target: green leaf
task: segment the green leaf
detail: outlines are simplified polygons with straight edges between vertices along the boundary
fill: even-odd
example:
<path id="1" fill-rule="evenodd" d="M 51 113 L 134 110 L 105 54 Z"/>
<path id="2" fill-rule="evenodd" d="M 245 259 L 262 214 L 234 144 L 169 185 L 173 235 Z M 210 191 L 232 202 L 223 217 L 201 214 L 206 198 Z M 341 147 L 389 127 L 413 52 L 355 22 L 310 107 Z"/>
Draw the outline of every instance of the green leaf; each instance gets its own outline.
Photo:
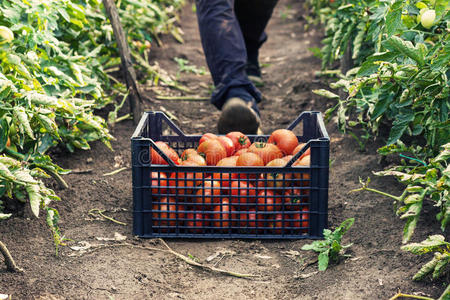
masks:
<path id="1" fill-rule="evenodd" d="M 388 38 L 396 33 L 397 33 L 402 26 L 401 16 L 402 16 L 403 1 L 399 0 L 401 1 L 397 1 L 391 6 L 390 10 L 386 16 L 386 31 Z"/>
<path id="2" fill-rule="evenodd" d="M 387 145 L 389 145 L 393 144 L 399 140 L 409 125 L 414 119 L 414 114 L 412 111 L 408 114 L 402 114 L 398 115 L 396 119 L 393 123 L 393 127 L 391 129 L 387 143 Z"/>
<path id="3" fill-rule="evenodd" d="M 319 271 L 324 271 L 327 269 L 329 262 L 329 250 L 322 252 L 318 255 L 318 267 Z"/>
<path id="4" fill-rule="evenodd" d="M 417 62 L 419 66 L 423 66 L 425 63 L 424 58 L 421 54 L 421 51 L 417 48 L 409 41 L 403 40 L 402 38 L 395 36 L 391 36 L 391 37 L 383 42 L 383 46 L 392 51 L 395 53 L 402 54 L 412 59 Z"/>
<path id="5" fill-rule="evenodd" d="M 432 235 L 427 237 L 427 239 L 419 243 L 410 243 L 401 247 L 401 250 L 406 251 L 408 251 L 414 254 L 421 255 L 426 253 L 438 251 L 442 246 L 450 246 L 450 243 L 449 243 L 445 241 L 445 237 L 441 235 Z"/>
<path id="6" fill-rule="evenodd" d="M 410 239 L 413 234 L 417 224 L 419 217 L 420 216 L 412 216 L 414 217 L 409 217 L 405 225 L 403 230 L 403 234 L 402 243 L 407 243 Z"/>

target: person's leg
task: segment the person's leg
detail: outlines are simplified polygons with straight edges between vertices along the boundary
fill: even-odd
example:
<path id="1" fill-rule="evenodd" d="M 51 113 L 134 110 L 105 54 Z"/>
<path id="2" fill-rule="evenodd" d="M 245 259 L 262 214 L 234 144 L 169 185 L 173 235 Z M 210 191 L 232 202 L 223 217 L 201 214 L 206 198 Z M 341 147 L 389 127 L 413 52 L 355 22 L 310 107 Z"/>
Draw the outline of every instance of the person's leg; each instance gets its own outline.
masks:
<path id="1" fill-rule="evenodd" d="M 247 52 L 248 60 L 246 70 L 249 76 L 254 76 L 259 77 L 261 76 L 258 62 L 259 50 L 263 43 L 267 40 L 267 36 L 264 31 L 270 19 L 278 0 L 235 0 L 235 13 L 240 25 L 243 35 Z"/>
<path id="2" fill-rule="evenodd" d="M 251 132 L 256 125 L 256 130 L 259 125 L 259 116 L 254 112 L 258 112 L 255 101 L 258 102 L 261 100 L 261 94 L 248 78 L 245 69 L 247 61 L 247 53 L 244 38 L 238 21 L 234 12 L 234 0 L 196 0 L 197 14 L 202 44 L 204 50 L 207 63 L 215 85 L 215 89 L 211 98 L 211 102 L 218 108 L 223 110 L 219 123 L 219 133 L 234 128 L 240 127 L 247 128 Z M 242 99 L 240 100 L 227 101 L 232 98 Z"/>

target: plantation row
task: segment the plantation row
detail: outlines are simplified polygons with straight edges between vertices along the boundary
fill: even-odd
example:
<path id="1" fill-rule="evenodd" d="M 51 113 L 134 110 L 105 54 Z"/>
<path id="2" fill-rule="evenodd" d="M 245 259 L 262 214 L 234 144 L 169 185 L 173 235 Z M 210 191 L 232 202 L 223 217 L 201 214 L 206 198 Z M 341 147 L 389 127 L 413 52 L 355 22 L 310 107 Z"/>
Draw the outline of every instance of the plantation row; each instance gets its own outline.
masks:
<path id="1" fill-rule="evenodd" d="M 388 156 L 398 164 L 375 175 L 394 176 L 407 187 L 400 196 L 390 195 L 367 187 L 370 180 L 362 183 L 362 189 L 393 198 L 397 215 L 406 220 L 403 232 L 403 243 L 410 241 L 419 219 L 424 201 L 430 201 L 439 210 L 436 216 L 421 216 L 438 220 L 444 233 L 450 222 L 450 122 L 449 118 L 450 104 L 449 98 L 450 54 L 450 6 L 447 0 L 407 1 L 403 0 L 387 1 L 372 0 L 366 1 L 340 0 L 331 1 L 311 0 L 308 3 L 313 13 L 309 22 L 319 22 L 325 25 L 325 36 L 322 49 L 313 49 L 322 60 L 323 74 L 338 74 L 339 80 L 330 85 L 331 89 L 345 91 L 337 94 L 328 90 L 316 90 L 317 94 L 336 100 L 337 104 L 326 112 L 327 118 L 336 113 L 339 129 L 352 135 L 363 149 L 366 143 L 378 137 L 382 128 L 389 130 L 388 136 L 384 137 L 386 145 L 378 149 L 379 155 Z M 420 279 L 430 273 L 434 279 L 440 277 L 450 263 L 450 244 L 444 240 L 444 236 L 437 234 L 420 243 L 405 245 L 403 249 L 418 254 L 434 252 L 434 258 L 417 273 L 414 279 Z M 324 70 L 339 59 L 342 72 Z"/>
<path id="2" fill-rule="evenodd" d="M 102 140 L 109 148 L 111 137 L 106 121 L 93 113 L 108 104 L 119 106 L 114 99 L 126 93 L 126 88 L 107 73 L 117 70 L 120 62 L 112 29 L 104 11 L 101 1 L 57 0 L 51 2 L 18 0 L 20 1 L 0 1 L 0 219 L 10 217 L 4 211 L 8 201 L 29 202 L 35 217 L 42 208 L 47 212 L 47 222 L 53 230 L 56 246 L 60 241 L 57 225 L 58 212 L 49 206 L 50 202 L 59 199 L 53 190 L 46 187 L 42 179 L 52 176 L 62 185 L 67 185 L 59 175 L 69 172 L 54 164 L 47 154 L 52 147 L 63 145 L 71 152 L 77 148 L 87 150 L 91 141 Z M 117 3 L 119 12 L 133 55 L 137 57 L 146 52 L 161 33 L 170 33 L 180 41 L 180 30 L 175 25 L 177 11 L 183 4 L 183 0 L 138 1 L 124 0 Z M 159 78 L 158 70 L 147 65 L 144 73 L 147 79 Z M 117 108 L 109 116 L 108 124 L 117 120 Z M 173 84 L 170 78 L 161 76 L 164 83 Z"/>

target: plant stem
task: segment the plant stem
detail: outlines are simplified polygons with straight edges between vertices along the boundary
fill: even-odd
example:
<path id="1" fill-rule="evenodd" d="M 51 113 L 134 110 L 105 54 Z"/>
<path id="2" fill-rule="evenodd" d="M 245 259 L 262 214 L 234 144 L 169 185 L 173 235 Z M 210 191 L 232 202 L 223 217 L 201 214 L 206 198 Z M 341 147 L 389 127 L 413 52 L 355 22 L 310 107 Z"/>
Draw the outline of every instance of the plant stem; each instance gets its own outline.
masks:
<path id="1" fill-rule="evenodd" d="M 410 298 L 424 300 L 434 300 L 433 298 L 422 296 L 415 295 L 409 294 L 398 293 L 391 298 L 388 300 L 393 300 L 397 299 L 401 297 L 405 297 Z"/>
<path id="2" fill-rule="evenodd" d="M 97 214 L 104 218 L 113 222 L 120 225 L 127 225 L 127 224 L 116 220 L 111 217 L 107 216 L 103 214 L 104 210 L 96 209 L 95 208 L 90 210 L 89 210 L 88 214 L 90 215 L 94 215 Z"/>
<path id="3" fill-rule="evenodd" d="M 59 186 L 63 189 L 67 189 L 69 187 L 68 185 L 60 175 L 56 172 L 46 169 L 47 172 L 58 182 Z"/>
<path id="4" fill-rule="evenodd" d="M 0 241 L 0 253 L 2 253 L 5 259 L 5 263 L 7 268 L 7 271 L 14 272 L 23 272 L 23 270 L 17 266 L 11 255 L 9 251 L 4 243 Z"/>
<path id="5" fill-rule="evenodd" d="M 111 172 L 103 174 L 103 176 L 111 176 L 119 173 L 123 171 L 128 169 L 128 167 L 124 167 L 117 169 Z"/>
<path id="6" fill-rule="evenodd" d="M 127 114 L 126 114 L 122 116 L 117 118 L 114 123 L 118 123 L 120 122 L 131 118 L 131 114 L 129 113 Z"/>
<path id="7" fill-rule="evenodd" d="M 402 201 L 406 193 L 406 191 L 403 192 L 402 195 L 398 196 L 395 196 L 391 194 L 387 193 L 374 189 L 366 187 L 360 187 L 362 188 L 352 190 L 349 192 L 367 191 L 373 192 L 393 199 L 399 202 Z"/>

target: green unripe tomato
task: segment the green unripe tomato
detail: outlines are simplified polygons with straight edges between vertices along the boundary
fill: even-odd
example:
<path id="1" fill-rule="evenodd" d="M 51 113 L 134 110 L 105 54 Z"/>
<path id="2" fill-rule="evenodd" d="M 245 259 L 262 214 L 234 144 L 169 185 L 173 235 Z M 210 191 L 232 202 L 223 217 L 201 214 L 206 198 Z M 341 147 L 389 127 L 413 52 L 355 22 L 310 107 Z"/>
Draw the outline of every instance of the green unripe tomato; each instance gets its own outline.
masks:
<path id="1" fill-rule="evenodd" d="M 9 43 L 14 39 L 14 35 L 12 31 L 7 27 L 3 26 L 0 26 L 0 44 Z"/>
<path id="2" fill-rule="evenodd" d="M 421 21 L 422 15 L 428 10 L 429 10 L 426 6 L 425 8 L 421 8 L 419 14 L 416 19 L 417 23 L 420 23 Z"/>
<path id="3" fill-rule="evenodd" d="M 427 10 L 422 14 L 421 19 L 420 21 L 423 27 L 427 29 L 431 28 L 435 20 L 436 16 L 435 10 Z"/>
<path id="4" fill-rule="evenodd" d="M 416 5 L 416 7 L 420 9 L 427 8 L 427 5 L 423 2 L 417 2 Z"/>

